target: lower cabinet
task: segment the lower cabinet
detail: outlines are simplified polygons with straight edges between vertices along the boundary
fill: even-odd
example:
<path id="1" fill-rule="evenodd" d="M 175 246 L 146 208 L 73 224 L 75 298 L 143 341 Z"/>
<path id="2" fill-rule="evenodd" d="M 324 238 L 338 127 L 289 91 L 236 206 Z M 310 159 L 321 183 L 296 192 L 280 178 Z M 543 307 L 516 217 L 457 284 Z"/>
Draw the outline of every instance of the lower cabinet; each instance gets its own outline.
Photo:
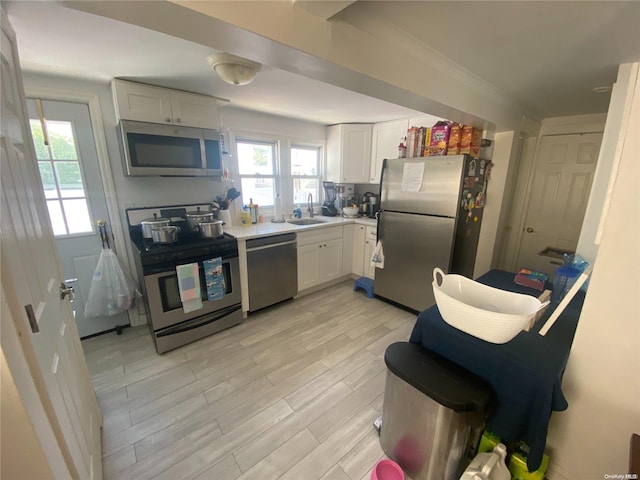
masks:
<path id="1" fill-rule="evenodd" d="M 364 276 L 369 278 L 374 279 L 375 275 L 375 268 L 371 261 L 376 244 L 375 233 L 376 235 L 375 229 L 373 229 L 373 238 L 372 240 L 368 231 L 368 233 L 365 240 L 364 253 Z M 367 231 L 368 229 L 372 227 L 367 227 Z"/>
<path id="2" fill-rule="evenodd" d="M 364 261 L 365 255 L 364 251 L 365 243 L 365 231 L 366 227 L 363 225 L 356 224 L 353 239 L 353 250 L 352 269 L 352 273 L 360 277 L 364 275 Z"/>
<path id="3" fill-rule="evenodd" d="M 297 249 L 298 261 L 298 290 L 301 291 L 341 277 L 343 273 L 342 227 L 336 227 L 298 233 L 298 245 Z"/>
<path id="4" fill-rule="evenodd" d="M 374 279 L 375 273 L 375 267 L 371 264 L 371 260 L 376 244 L 376 228 L 368 226 L 356 225 L 353 240 L 353 252 L 352 273 L 359 276 L 363 276 Z"/>

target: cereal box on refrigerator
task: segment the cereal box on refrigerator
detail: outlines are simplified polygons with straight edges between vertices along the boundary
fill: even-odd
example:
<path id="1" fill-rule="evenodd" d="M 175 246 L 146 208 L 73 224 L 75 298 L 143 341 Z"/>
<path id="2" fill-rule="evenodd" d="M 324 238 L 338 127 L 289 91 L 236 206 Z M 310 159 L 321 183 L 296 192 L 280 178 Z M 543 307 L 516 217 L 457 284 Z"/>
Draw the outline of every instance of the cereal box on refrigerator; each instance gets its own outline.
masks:
<path id="1" fill-rule="evenodd" d="M 461 146 L 461 125 L 457 123 L 453 123 L 451 126 L 449 137 L 447 155 L 456 155 L 460 154 Z"/>
<path id="2" fill-rule="evenodd" d="M 447 155 L 448 145 L 451 123 L 446 121 L 439 121 L 431 128 L 431 138 L 429 150 L 429 155 Z"/>
<path id="3" fill-rule="evenodd" d="M 480 155 L 481 141 L 482 134 L 481 130 L 470 126 L 466 125 L 462 127 L 461 140 L 461 145 L 460 154 L 467 154 L 477 159 Z"/>

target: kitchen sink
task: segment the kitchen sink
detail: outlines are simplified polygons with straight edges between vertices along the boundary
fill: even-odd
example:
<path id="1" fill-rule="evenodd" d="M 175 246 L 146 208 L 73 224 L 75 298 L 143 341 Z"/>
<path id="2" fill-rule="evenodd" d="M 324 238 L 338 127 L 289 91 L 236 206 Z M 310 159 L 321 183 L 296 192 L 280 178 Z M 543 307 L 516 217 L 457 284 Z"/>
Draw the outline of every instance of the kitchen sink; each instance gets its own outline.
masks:
<path id="1" fill-rule="evenodd" d="M 287 222 L 296 225 L 310 225 L 317 224 L 326 223 L 326 221 L 312 218 L 304 218 L 300 219 L 295 219 L 287 220 Z"/>

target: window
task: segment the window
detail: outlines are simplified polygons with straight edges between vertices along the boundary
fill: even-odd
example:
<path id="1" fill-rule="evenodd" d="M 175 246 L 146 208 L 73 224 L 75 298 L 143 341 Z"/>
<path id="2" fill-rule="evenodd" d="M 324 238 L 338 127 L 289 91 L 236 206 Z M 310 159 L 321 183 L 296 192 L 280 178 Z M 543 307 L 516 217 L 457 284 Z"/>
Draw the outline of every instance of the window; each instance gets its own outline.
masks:
<path id="1" fill-rule="evenodd" d="M 309 194 L 311 194 L 315 203 L 319 203 L 320 169 L 321 147 L 315 146 L 304 146 L 292 145 L 290 155 L 290 163 L 291 181 L 294 205 L 306 204 L 308 199 Z"/>
<path id="2" fill-rule="evenodd" d="M 323 154 L 323 146 L 320 142 L 312 143 L 299 140 L 293 141 L 283 136 L 275 138 L 256 138 L 249 135 L 236 135 L 235 140 L 237 164 L 236 176 L 242 196 L 242 204 L 249 204 L 251 200 L 260 207 L 260 213 L 266 216 L 279 216 L 296 207 L 306 207 L 309 194 L 313 195 L 313 201 L 316 206 L 321 203 L 321 178 Z M 281 145 L 288 145 L 283 150 Z"/>
<path id="3" fill-rule="evenodd" d="M 273 207 L 276 188 L 276 143 L 272 142 L 236 139 L 238 170 L 240 180 L 243 204 L 249 204 L 251 200 L 259 206 Z"/>
<path id="4" fill-rule="evenodd" d="M 81 166 L 74 135 L 72 122 L 63 121 L 45 121 L 48 141 L 48 146 L 45 142 L 45 136 L 42 123 L 39 119 L 30 119 L 30 126 L 49 215 L 55 236 L 62 236 L 93 232 L 93 228 L 85 192 Z"/>

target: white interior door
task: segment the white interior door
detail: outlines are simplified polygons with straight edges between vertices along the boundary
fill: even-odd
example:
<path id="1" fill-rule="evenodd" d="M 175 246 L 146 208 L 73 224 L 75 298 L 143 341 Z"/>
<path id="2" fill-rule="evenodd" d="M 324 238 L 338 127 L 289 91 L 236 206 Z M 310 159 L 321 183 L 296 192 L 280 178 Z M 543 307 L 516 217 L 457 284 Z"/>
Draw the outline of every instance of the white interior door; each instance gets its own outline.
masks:
<path id="1" fill-rule="evenodd" d="M 84 307 L 102 246 L 101 239 L 95 222 L 99 219 L 108 220 L 108 211 L 101 178 L 88 105 L 79 103 L 33 99 L 27 99 L 27 107 L 44 189 L 62 268 L 65 279 L 78 279 L 73 285 L 76 291 L 76 299 L 73 306 L 79 334 L 84 337 L 130 324 L 126 312 L 111 316 L 84 318 Z M 47 138 L 49 147 L 43 142 Z M 111 222 L 106 221 L 108 230 Z"/>
<path id="2" fill-rule="evenodd" d="M 541 141 L 540 150 L 537 158 L 528 207 L 525 214 L 526 219 L 518 256 L 517 265 L 552 274 L 562 263 L 562 259 L 537 255 L 548 247 L 568 251 L 575 251 L 580 233 L 593 179 L 602 137 L 601 133 L 544 136 Z"/>
<path id="3" fill-rule="evenodd" d="M 26 107 L 13 33 L 3 14 L 1 50 L 1 80 L 2 120 L 0 140 L 1 178 L 2 283 L 7 302 L 19 314 L 14 317 L 16 329 L 21 339 L 21 347 L 60 448 L 64 453 L 73 478 L 97 479 L 102 478 L 100 414 L 68 300 L 61 298 L 61 284 L 62 276 L 53 235 L 49 223 L 26 118 Z"/>

